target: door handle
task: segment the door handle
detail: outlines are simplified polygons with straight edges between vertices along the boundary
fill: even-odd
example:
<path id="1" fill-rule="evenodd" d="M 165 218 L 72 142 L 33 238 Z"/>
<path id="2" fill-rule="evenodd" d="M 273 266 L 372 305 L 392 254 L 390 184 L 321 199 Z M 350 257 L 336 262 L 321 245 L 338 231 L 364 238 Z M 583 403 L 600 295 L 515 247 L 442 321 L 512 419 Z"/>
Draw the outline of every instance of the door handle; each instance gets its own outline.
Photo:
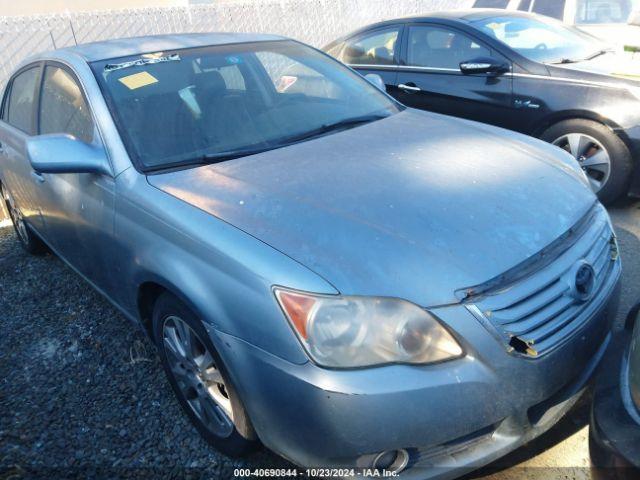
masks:
<path id="1" fill-rule="evenodd" d="M 32 170 L 31 175 L 36 181 L 40 183 L 44 183 L 45 182 L 45 178 L 39 173 L 35 171 L 33 171 Z"/>
<path id="2" fill-rule="evenodd" d="M 399 84 L 398 87 L 400 89 L 407 92 L 412 93 L 420 92 L 422 88 L 417 87 L 415 84 L 409 83 L 411 84 Z"/>

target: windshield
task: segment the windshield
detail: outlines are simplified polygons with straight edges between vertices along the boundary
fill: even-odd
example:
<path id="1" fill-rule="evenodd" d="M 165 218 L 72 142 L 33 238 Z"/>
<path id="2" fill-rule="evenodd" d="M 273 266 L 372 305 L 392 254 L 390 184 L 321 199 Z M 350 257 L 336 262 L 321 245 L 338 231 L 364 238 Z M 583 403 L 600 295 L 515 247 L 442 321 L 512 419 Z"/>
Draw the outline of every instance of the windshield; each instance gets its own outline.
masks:
<path id="1" fill-rule="evenodd" d="M 477 28 L 490 35 L 530 60 L 545 63 L 568 63 L 587 59 L 606 49 L 606 45 L 595 38 L 574 28 L 552 19 L 545 19 L 537 17 L 497 16 L 479 20 L 472 22 Z"/>
<path id="2" fill-rule="evenodd" d="M 280 147 L 385 117 L 403 108 L 359 75 L 323 54 L 293 41 L 275 41 L 229 45 L 155 53 L 95 62 L 92 66 L 129 153 L 144 171 L 214 162 Z"/>

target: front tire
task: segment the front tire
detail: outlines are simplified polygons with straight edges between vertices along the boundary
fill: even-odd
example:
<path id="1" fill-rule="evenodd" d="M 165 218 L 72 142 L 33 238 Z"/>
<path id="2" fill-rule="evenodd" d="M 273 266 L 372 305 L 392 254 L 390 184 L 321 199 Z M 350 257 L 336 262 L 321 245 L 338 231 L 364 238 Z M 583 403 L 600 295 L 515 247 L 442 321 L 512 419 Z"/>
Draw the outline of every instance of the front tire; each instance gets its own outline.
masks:
<path id="1" fill-rule="evenodd" d="M 239 456 L 249 452 L 255 447 L 257 437 L 247 414 L 229 378 L 227 371 L 208 334 L 198 317 L 178 299 L 169 293 L 164 293 L 156 300 L 153 316 L 153 334 L 165 372 L 179 402 L 198 431 L 204 439 L 218 450 L 230 456 Z"/>
<path id="2" fill-rule="evenodd" d="M 628 192 L 633 163 L 630 151 L 624 142 L 612 131 L 604 125 L 591 120 L 581 119 L 572 119 L 560 122 L 547 129 L 540 138 L 565 150 L 575 158 L 586 173 L 592 188 L 602 203 L 610 204 Z"/>
<path id="3" fill-rule="evenodd" d="M 25 220 L 19 207 L 7 189 L 0 185 L 0 193 L 4 202 L 15 231 L 20 243 L 24 250 L 33 255 L 40 255 L 45 253 L 49 250 L 44 243 L 32 230 Z"/>

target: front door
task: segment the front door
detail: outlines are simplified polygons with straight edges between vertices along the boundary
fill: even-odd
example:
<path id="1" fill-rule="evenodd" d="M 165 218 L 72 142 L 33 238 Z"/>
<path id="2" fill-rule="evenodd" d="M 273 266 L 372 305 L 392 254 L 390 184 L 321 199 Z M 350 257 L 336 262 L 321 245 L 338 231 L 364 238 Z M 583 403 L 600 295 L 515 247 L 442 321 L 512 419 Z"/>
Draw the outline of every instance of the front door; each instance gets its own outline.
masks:
<path id="1" fill-rule="evenodd" d="M 506 64 L 507 60 L 485 45 L 459 30 L 440 25 L 428 24 L 411 24 L 406 27 L 405 42 L 402 50 L 403 64 L 399 68 L 397 79 L 397 99 L 406 105 L 426 110 L 470 119 L 505 127 L 509 127 L 509 118 L 513 112 L 512 99 L 512 78 L 510 74 L 495 76 L 483 74 L 465 75 L 460 70 L 460 63 L 482 57 L 495 57 Z"/>
<path id="2" fill-rule="evenodd" d="M 113 235 L 115 182 L 111 176 L 88 173 L 46 174 L 40 174 L 39 185 L 41 209 L 45 224 L 46 234 L 55 250 L 76 269 L 101 289 L 108 292 L 112 289 L 113 256 L 114 240 Z M 98 148 L 103 148 L 88 104 L 77 79 L 71 71 L 59 64 L 49 64 L 45 67 L 38 111 L 38 134 L 66 134 Z"/>

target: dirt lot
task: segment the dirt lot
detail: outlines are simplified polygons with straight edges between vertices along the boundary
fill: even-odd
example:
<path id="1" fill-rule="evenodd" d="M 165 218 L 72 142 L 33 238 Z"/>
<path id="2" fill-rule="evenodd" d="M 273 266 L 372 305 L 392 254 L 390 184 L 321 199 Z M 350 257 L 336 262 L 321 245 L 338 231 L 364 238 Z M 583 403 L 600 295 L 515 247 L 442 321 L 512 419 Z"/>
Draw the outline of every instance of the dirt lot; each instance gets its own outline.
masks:
<path id="1" fill-rule="evenodd" d="M 5 222 L 0 229 L 0 436 L 0 478 L 42 477 L 55 478 L 78 476 L 114 478 L 118 477 L 231 478 L 234 467 L 287 466 L 284 461 L 263 450 L 244 460 L 232 460 L 209 448 L 197 435 L 180 410 L 163 375 L 152 347 L 129 323 L 54 256 L 30 257 L 20 249 L 13 231 Z M 585 401 L 548 434 L 487 468 L 475 473 L 471 478 L 535 480 L 590 479 L 587 443 L 588 402 Z M 628 202 L 611 209 L 620 242 L 624 264 L 622 299 L 618 325 L 634 301 L 640 299 L 640 202 Z"/>

